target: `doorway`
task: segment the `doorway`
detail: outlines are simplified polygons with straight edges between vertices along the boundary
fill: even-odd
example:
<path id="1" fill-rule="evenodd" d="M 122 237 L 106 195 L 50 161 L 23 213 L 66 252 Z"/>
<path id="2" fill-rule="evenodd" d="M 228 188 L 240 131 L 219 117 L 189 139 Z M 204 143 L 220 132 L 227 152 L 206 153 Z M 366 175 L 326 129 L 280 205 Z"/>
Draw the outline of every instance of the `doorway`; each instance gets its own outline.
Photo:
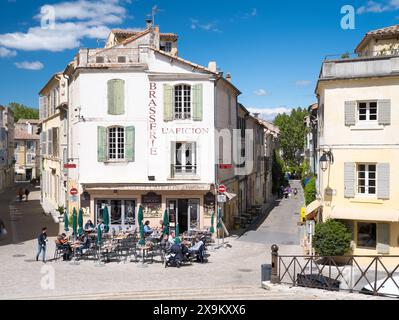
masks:
<path id="1" fill-rule="evenodd" d="M 179 232 L 181 233 L 195 229 L 199 229 L 200 223 L 200 206 L 199 208 L 200 200 L 198 199 L 170 199 L 166 201 L 169 214 L 169 220 L 171 228 L 175 230 L 176 222 L 179 223 Z"/>
<path id="2" fill-rule="evenodd" d="M 30 169 L 26 169 L 25 172 L 26 177 L 26 181 L 31 181 L 32 179 L 32 168 L 28 168 Z"/>
<path id="3" fill-rule="evenodd" d="M 107 207 L 108 209 L 110 221 L 110 228 L 120 229 L 124 229 L 135 225 L 136 217 L 136 200 L 118 199 L 95 199 L 96 209 L 96 224 L 99 219 L 103 219 L 104 208 Z"/>

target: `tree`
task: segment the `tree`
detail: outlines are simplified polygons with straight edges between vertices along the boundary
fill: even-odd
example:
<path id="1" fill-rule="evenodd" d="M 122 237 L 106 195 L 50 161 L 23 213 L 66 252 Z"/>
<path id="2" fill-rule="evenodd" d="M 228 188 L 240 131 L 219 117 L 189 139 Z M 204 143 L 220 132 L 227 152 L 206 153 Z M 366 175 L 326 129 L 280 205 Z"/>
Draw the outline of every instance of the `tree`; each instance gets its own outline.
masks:
<path id="1" fill-rule="evenodd" d="M 14 115 L 14 121 L 16 122 L 20 119 L 39 119 L 39 110 L 37 109 L 28 107 L 22 104 L 21 104 L 14 102 L 10 102 L 8 106 L 12 111 Z"/>
<path id="2" fill-rule="evenodd" d="M 318 223 L 315 228 L 315 233 L 313 237 L 313 245 L 315 249 L 316 253 L 322 256 L 340 256 L 344 255 L 349 252 L 352 235 L 344 224 L 340 222 L 335 220 L 330 219 L 323 223 Z"/>
<path id="3" fill-rule="evenodd" d="M 285 185 L 284 168 L 284 163 L 280 157 L 277 151 L 274 151 L 273 155 L 272 170 L 272 190 L 273 194 L 276 194 L 281 185 Z"/>
<path id="4" fill-rule="evenodd" d="M 301 164 L 304 147 L 306 132 L 307 130 L 304 121 L 304 119 L 308 112 L 306 109 L 299 108 L 293 109 L 289 115 L 285 113 L 277 115 L 273 123 L 278 126 L 280 130 L 280 146 L 283 153 L 283 158 L 287 167 L 294 167 L 298 168 Z"/>

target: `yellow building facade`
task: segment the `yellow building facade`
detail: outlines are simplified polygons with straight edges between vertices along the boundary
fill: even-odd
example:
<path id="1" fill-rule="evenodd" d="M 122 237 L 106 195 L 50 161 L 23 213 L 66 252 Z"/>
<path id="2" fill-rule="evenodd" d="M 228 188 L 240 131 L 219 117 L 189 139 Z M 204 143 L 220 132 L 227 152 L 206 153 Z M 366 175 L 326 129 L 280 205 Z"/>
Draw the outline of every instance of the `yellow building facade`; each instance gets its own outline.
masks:
<path id="1" fill-rule="evenodd" d="M 346 224 L 353 234 L 352 250 L 354 255 L 399 255 L 399 173 L 396 169 L 399 157 L 399 107 L 399 59 L 399 55 L 378 56 L 370 55 L 352 59 L 328 60 L 324 62 L 316 90 L 319 102 L 318 119 L 318 160 L 324 156 L 327 164 L 319 169 L 317 186 L 319 199 L 322 206 L 322 213 L 320 218 L 324 221 L 330 218 L 340 220 Z M 363 42 L 362 46 L 369 48 L 369 52 L 375 52 L 370 46 L 376 40 L 372 37 L 368 37 L 371 44 Z"/>

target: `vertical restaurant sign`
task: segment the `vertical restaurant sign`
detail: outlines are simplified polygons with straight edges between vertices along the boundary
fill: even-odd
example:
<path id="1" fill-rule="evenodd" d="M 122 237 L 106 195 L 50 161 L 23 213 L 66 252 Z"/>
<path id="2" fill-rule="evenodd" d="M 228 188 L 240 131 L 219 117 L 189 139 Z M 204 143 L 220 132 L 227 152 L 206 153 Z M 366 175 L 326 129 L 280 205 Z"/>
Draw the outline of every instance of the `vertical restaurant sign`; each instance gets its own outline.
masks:
<path id="1" fill-rule="evenodd" d="M 154 156 L 157 155 L 158 150 L 157 149 L 156 142 L 157 138 L 156 136 L 157 132 L 156 111 L 157 104 L 156 100 L 157 100 L 156 92 L 157 88 L 157 84 L 153 82 L 150 82 L 149 93 L 148 115 L 149 125 L 149 148 L 150 156 Z"/>

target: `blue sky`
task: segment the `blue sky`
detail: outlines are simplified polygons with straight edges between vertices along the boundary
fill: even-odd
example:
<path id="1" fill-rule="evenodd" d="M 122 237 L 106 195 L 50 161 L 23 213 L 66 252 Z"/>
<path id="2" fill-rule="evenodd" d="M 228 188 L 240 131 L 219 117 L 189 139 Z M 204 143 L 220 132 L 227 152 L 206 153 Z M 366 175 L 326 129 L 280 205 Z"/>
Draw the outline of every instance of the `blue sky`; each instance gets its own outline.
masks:
<path id="1" fill-rule="evenodd" d="M 53 73 L 63 70 L 79 47 L 98 47 L 110 28 L 143 28 L 145 17 L 156 4 L 159 9 L 154 20 L 163 32 L 179 33 L 179 55 L 186 59 L 206 66 L 210 60 L 215 60 L 222 71 L 231 73 L 233 82 L 242 92 L 239 99 L 246 107 L 254 111 L 259 109 L 268 119 L 277 112 L 300 106 L 304 107 L 315 102 L 314 89 L 322 61 L 326 55 L 352 51 L 367 31 L 399 23 L 399 0 L 354 1 L 344 0 L 267 1 L 263 0 L 204 0 L 198 1 L 176 0 L 97 0 L 46 1 L 24 0 L 1 0 L 0 21 L 0 65 L 2 72 L 0 91 L 0 104 L 7 104 L 13 100 L 36 108 L 38 103 L 38 92 Z M 55 6 L 56 30 L 40 29 L 40 10 L 46 4 Z M 341 25 L 341 8 L 345 5 L 352 5 L 356 10 L 354 30 L 342 30 Z"/>

